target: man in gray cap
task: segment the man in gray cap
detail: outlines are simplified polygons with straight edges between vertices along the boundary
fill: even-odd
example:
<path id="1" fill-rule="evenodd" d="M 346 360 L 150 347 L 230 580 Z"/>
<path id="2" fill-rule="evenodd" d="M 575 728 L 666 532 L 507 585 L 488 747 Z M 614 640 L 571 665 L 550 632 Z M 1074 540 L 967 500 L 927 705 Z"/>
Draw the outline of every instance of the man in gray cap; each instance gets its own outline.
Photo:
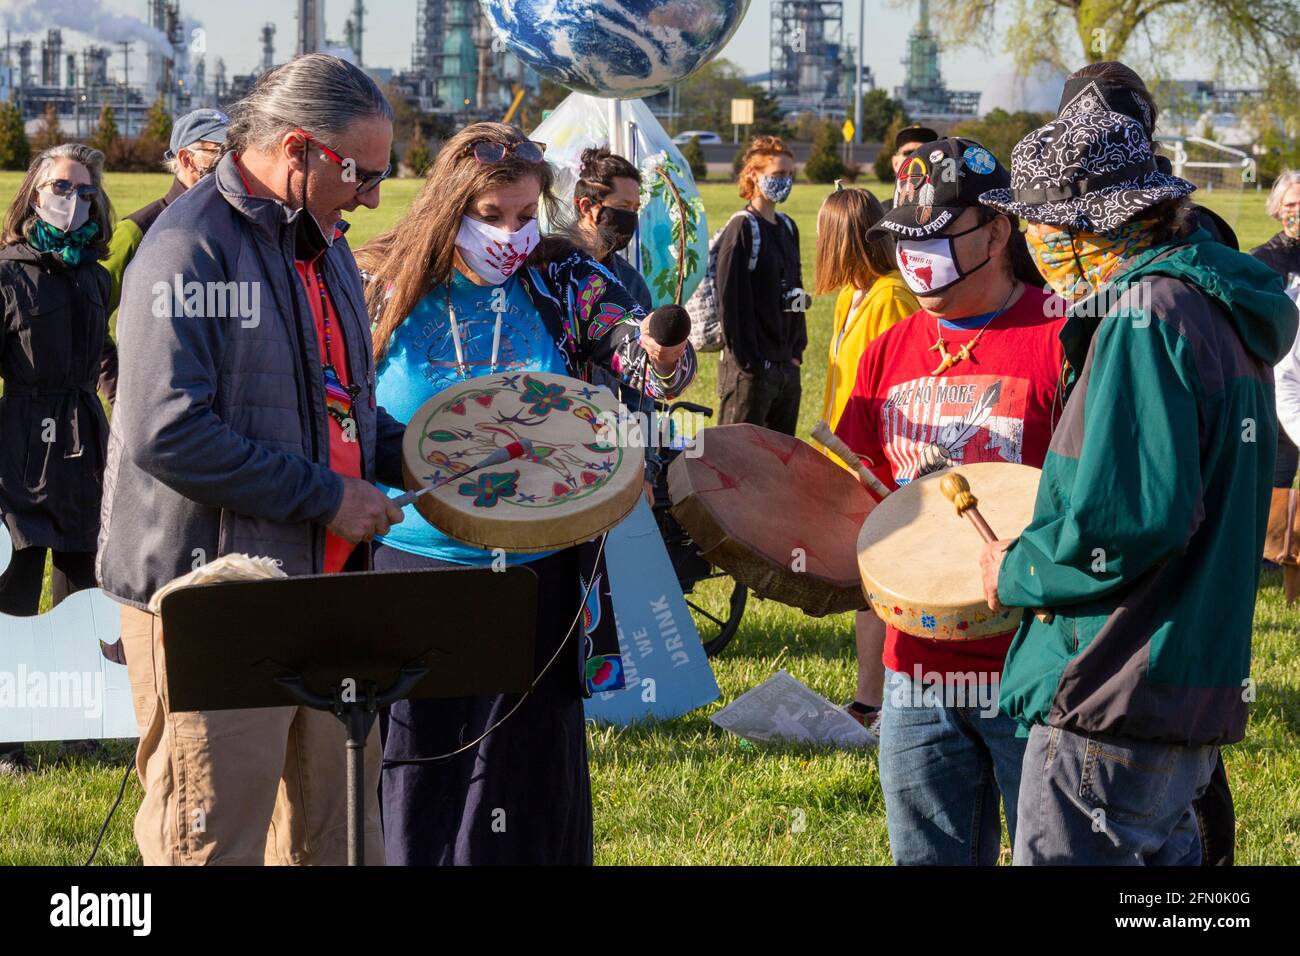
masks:
<path id="1" fill-rule="evenodd" d="M 230 118 L 220 110 L 205 108 L 192 111 L 176 121 L 173 127 L 169 148 L 164 155 L 165 166 L 175 177 L 166 194 L 123 219 L 114 228 L 107 258 L 101 263 L 109 273 L 112 281 L 109 308 L 111 313 L 117 311 L 123 275 L 147 231 L 165 208 L 215 167 L 225 140 Z"/>

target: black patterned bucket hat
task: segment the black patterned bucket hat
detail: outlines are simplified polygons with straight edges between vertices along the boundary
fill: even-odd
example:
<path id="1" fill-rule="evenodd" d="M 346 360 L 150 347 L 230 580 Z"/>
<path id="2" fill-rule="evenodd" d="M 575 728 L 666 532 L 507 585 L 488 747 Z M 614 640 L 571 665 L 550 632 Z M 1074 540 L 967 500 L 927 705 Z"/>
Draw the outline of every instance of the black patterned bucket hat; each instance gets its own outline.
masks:
<path id="1" fill-rule="evenodd" d="M 1185 197 L 1197 188 L 1192 183 L 1159 170 L 1145 128 L 1135 119 L 1117 112 L 1080 110 L 1063 116 L 1025 136 L 1012 151 L 1011 186 L 981 193 L 980 202 L 1031 222 L 1096 233 L 1112 231 L 1163 200 Z"/>

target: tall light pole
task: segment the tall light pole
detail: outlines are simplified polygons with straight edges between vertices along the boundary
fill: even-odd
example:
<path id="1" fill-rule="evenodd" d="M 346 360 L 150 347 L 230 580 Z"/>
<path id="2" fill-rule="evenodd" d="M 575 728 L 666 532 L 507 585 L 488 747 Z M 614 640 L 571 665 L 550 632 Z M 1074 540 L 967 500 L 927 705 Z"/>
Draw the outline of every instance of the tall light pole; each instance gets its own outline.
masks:
<path id="1" fill-rule="evenodd" d="M 863 140 L 862 121 L 863 89 L 864 26 L 865 0 L 859 0 L 859 24 L 858 47 L 856 59 L 855 103 L 854 108 L 855 142 L 861 144 Z"/>

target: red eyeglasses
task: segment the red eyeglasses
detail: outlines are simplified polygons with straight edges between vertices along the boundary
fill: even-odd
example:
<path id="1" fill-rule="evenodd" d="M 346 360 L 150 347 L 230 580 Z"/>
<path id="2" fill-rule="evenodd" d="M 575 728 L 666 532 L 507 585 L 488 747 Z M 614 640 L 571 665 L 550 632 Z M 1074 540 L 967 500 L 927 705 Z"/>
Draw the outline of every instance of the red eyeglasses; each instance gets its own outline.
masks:
<path id="1" fill-rule="evenodd" d="M 346 160 L 329 147 L 301 128 L 296 128 L 293 132 L 301 136 L 307 141 L 315 144 L 320 150 L 323 156 L 343 168 L 345 177 L 350 170 L 357 179 L 357 194 L 369 192 L 392 174 L 392 167 L 390 163 L 382 172 L 372 172 L 358 169 L 354 161 Z"/>

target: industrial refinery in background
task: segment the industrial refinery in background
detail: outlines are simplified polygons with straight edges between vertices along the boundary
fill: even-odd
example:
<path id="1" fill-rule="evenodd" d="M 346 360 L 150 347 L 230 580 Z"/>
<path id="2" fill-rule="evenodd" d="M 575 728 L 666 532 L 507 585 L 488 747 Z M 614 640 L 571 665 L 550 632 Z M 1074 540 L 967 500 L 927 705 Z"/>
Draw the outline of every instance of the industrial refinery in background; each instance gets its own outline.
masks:
<path id="1" fill-rule="evenodd" d="M 368 62 L 366 55 L 367 9 L 363 0 L 331 0 L 330 9 L 339 20 L 327 21 L 324 0 L 270 0 L 261 7 L 294 12 L 294 34 L 278 34 L 276 23 L 250 21 L 243 63 L 256 62 L 252 72 L 230 75 L 220 53 L 208 48 L 203 27 L 178 0 L 135 0 L 142 17 L 105 12 L 97 0 L 9 0 L 0 14 L 0 101 L 17 103 L 32 134 L 52 103 L 65 133 L 80 138 L 94 131 L 102 107 L 110 105 L 120 134 L 138 136 L 151 105 L 160 99 L 173 116 L 201 106 L 225 107 L 248 91 L 260 74 L 298 54 L 327 51 L 356 63 L 424 115 L 441 116 L 455 124 L 481 119 L 511 120 L 540 87 L 540 77 L 495 39 L 477 0 L 410 0 L 413 39 L 409 63 L 402 68 Z M 833 119 L 852 117 L 859 50 L 844 34 L 844 0 L 771 0 L 769 27 L 769 72 L 749 78 L 767 88 L 786 115 L 809 113 Z M 980 92 L 947 88 L 940 67 L 940 46 L 929 25 L 929 0 L 917 0 L 918 17 L 905 46 L 903 83 L 892 91 L 910 118 L 943 127 L 980 113 Z M 1182 83 L 1188 124 L 1240 125 L 1239 100 L 1253 91 L 1222 90 L 1209 83 Z M 672 129 L 674 95 L 669 91 L 646 100 Z M 871 67 L 862 64 L 862 91 L 876 87 Z M 199 0 L 184 0 L 197 16 L 203 13 Z M 74 48 L 73 37 L 88 38 Z"/>
<path id="2" fill-rule="evenodd" d="M 64 130 L 74 136 L 90 133 L 104 104 L 112 105 L 119 130 L 130 137 L 140 129 L 149 106 L 160 97 L 173 116 L 201 106 L 224 106 L 242 96 L 263 72 L 297 54 L 322 51 L 342 56 L 365 68 L 383 84 L 393 84 L 420 113 L 448 115 L 459 120 L 509 117 L 541 85 L 538 75 L 497 43 L 477 0 L 412 0 L 413 40 L 409 65 L 396 69 L 367 62 L 365 0 L 333 0 L 331 11 L 346 10 L 345 20 L 327 23 L 324 0 L 271 0 L 294 6 L 295 34 L 285 37 L 272 22 L 250 26 L 248 44 L 259 52 L 253 72 L 229 75 L 223 58 L 205 47 L 204 32 L 177 0 L 139 0 L 144 17 L 119 16 L 90 19 L 84 30 L 107 24 L 88 44 L 73 50 L 58 27 L 25 36 L 6 29 L 0 61 L 0 100 L 15 99 L 32 128 L 53 102 Z M 772 0 L 770 27 L 770 73 L 758 77 L 788 114 L 806 111 L 829 117 L 852 115 L 857 50 L 843 39 L 843 1 L 832 0 Z M 938 69 L 938 45 L 928 31 L 926 0 L 920 0 L 920 20 L 908 44 L 907 81 L 896 93 L 913 117 L 973 114 L 979 94 L 946 91 Z M 665 93 L 647 101 L 656 112 L 668 112 L 673 98 Z M 875 86 L 871 68 L 863 65 L 864 91 Z M 202 13 L 198 0 L 189 0 L 194 12 Z M 140 57 L 144 58 L 144 80 L 140 82 Z"/>
<path id="3" fill-rule="evenodd" d="M 279 36 L 274 22 L 250 30 L 249 43 L 261 51 L 252 73 L 229 75 L 223 58 L 206 48 L 204 30 L 188 17 L 179 0 L 141 0 L 146 18 L 114 16 L 77 24 L 76 30 L 97 29 L 105 34 L 74 50 L 55 26 L 34 34 L 22 34 L 7 25 L 0 50 L 0 101 L 15 101 L 33 132 L 51 103 L 64 130 L 72 136 L 85 136 L 93 130 L 103 105 L 111 105 L 119 131 L 126 136 L 138 135 L 150 106 L 160 98 L 174 116 L 202 106 L 223 107 L 245 94 L 261 73 L 296 55 L 326 51 L 362 66 L 382 84 L 393 83 L 420 113 L 451 115 L 463 120 L 509 116 L 539 87 L 540 77 L 497 43 L 476 0 L 414 0 L 411 5 L 415 40 L 408 69 L 375 67 L 365 61 L 366 8 L 363 0 L 352 0 L 336 35 L 325 19 L 324 0 L 295 0 L 295 36 Z M 144 58 L 144 80 L 139 80 L 140 57 Z"/>

